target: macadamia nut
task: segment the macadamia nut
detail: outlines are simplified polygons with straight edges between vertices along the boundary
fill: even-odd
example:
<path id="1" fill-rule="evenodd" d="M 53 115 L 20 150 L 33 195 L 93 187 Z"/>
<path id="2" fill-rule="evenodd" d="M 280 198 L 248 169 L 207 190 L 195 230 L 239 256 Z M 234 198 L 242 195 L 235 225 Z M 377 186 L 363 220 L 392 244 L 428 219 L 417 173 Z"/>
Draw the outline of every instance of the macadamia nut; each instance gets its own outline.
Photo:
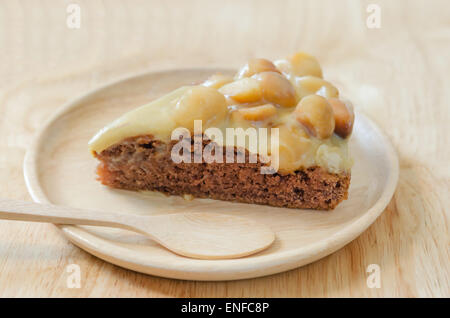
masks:
<path id="1" fill-rule="evenodd" d="M 330 98 L 332 99 L 327 100 L 333 109 L 335 122 L 335 133 L 341 137 L 344 138 L 348 137 L 352 132 L 354 121 L 354 116 L 353 107 L 348 102 L 347 104 L 340 100 L 335 98 Z"/>
<path id="2" fill-rule="evenodd" d="M 208 87 L 212 87 L 218 89 L 226 84 L 227 84 L 233 81 L 233 78 L 230 76 L 225 75 L 221 74 L 215 74 L 211 76 L 201 85 Z"/>
<path id="3" fill-rule="evenodd" d="M 335 126 L 334 116 L 332 108 L 325 98 L 317 95 L 309 95 L 301 100 L 295 109 L 294 114 L 298 122 L 299 122 L 314 136 L 321 139 L 326 139 L 332 136 Z"/>
<path id="4" fill-rule="evenodd" d="M 271 103 L 277 104 L 283 107 L 291 107 L 295 106 L 296 102 L 296 92 L 290 81 L 280 74 L 275 72 L 265 72 L 254 75 L 253 78 L 259 81 L 262 90 L 263 98 L 267 101 Z"/>
<path id="5" fill-rule="evenodd" d="M 275 66 L 289 77 L 294 76 L 313 76 L 321 78 L 322 76 L 322 71 L 320 65 L 315 57 L 303 52 L 299 52 L 285 59 L 278 60 L 274 62 Z"/>
<path id="6" fill-rule="evenodd" d="M 183 94 L 175 107 L 173 117 L 177 124 L 193 131 L 194 127 L 194 120 L 202 120 L 203 127 L 207 126 L 212 121 L 219 121 L 224 120 L 228 112 L 226 101 L 224 96 L 215 89 L 210 87 L 198 86 L 194 86 Z"/>
<path id="7" fill-rule="evenodd" d="M 302 52 L 298 52 L 290 57 L 289 60 L 292 66 L 292 73 L 298 76 L 305 76 L 309 75 L 318 77 L 322 78 L 322 70 L 319 63 L 316 58 L 306 53 Z"/>
<path id="8" fill-rule="evenodd" d="M 240 103 L 250 103 L 258 101 L 262 98 L 262 90 L 259 82 L 252 78 L 242 78 L 226 85 L 220 88 L 219 92 L 226 96 L 231 98 L 236 101 Z"/>
<path id="9" fill-rule="evenodd" d="M 254 106 L 256 107 L 242 108 L 237 111 L 242 115 L 245 120 L 254 121 L 260 121 L 265 120 L 276 115 L 277 111 L 275 107 L 273 105 L 269 104 L 264 104 L 266 105 Z"/>
<path id="10" fill-rule="evenodd" d="M 325 80 L 321 78 L 313 76 L 306 76 L 302 77 L 294 77 L 290 79 L 294 84 L 294 86 L 299 97 L 302 98 L 309 95 L 316 94 L 322 96 L 326 98 L 337 98 L 339 95 L 339 91 L 332 84 Z"/>
<path id="11" fill-rule="evenodd" d="M 266 59 L 256 58 L 255 59 L 251 59 L 248 63 L 241 68 L 238 73 L 237 76 L 238 79 L 245 77 L 250 77 L 255 74 L 265 72 L 271 71 L 272 72 L 276 72 L 280 73 L 280 72 L 272 62 Z"/>

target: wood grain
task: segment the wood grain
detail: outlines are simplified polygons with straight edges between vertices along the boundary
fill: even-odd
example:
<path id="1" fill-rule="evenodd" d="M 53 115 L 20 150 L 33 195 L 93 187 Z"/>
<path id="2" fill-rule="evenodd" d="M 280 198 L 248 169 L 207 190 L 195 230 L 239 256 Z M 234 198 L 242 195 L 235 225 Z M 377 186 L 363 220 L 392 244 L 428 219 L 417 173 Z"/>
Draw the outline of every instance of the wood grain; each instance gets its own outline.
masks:
<path id="1" fill-rule="evenodd" d="M 177 281 L 138 274 L 103 262 L 67 242 L 53 225 L 1 221 L 0 226 L 0 296 L 136 296 L 140 297 L 279 296 L 301 297 L 322 296 L 450 296 L 449 240 L 448 233 L 450 191 L 449 144 L 450 92 L 448 85 L 450 42 L 449 1 L 338 1 L 226 1 L 106 1 L 79 1 L 82 17 L 80 29 L 68 29 L 65 22 L 67 1 L 8 1 L 0 3 L 0 122 L 0 190 L 3 197 L 30 200 L 22 177 L 22 160 L 34 134 L 46 118 L 65 102 L 95 87 L 124 76 L 148 70 L 189 67 L 236 67 L 252 56 L 276 58 L 301 49 L 311 52 L 321 61 L 325 76 L 336 83 L 341 92 L 382 127 L 396 146 L 400 157 L 400 180 L 395 197 L 381 217 L 360 237 L 336 253 L 313 264 L 288 272 L 263 278 L 232 282 L 213 283 Z M 378 3 L 381 8 L 381 29 L 368 29 L 365 23 L 368 3 Z M 80 265 L 82 284 L 81 289 L 68 289 L 66 266 L 73 263 Z M 381 267 L 381 288 L 368 289 L 366 267 L 373 262 Z"/>

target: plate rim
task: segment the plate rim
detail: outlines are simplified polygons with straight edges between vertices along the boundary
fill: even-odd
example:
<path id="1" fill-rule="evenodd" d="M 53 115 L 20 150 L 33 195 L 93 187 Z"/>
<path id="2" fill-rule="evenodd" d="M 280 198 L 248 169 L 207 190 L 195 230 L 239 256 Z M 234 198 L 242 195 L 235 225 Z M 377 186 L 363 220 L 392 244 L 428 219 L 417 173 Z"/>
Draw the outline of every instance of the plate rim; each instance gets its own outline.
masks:
<path id="1" fill-rule="evenodd" d="M 369 227 L 382 214 L 394 195 L 399 176 L 399 163 L 397 153 L 391 141 L 381 129 L 367 116 L 360 111 L 356 111 L 358 120 L 362 120 L 384 140 L 390 171 L 386 184 L 378 200 L 361 216 L 327 238 L 306 246 L 277 253 L 276 261 L 268 254 L 258 261 L 259 266 L 255 268 L 242 268 L 239 263 L 243 258 L 229 261 L 226 270 L 213 269 L 207 272 L 201 269 L 197 270 L 182 270 L 178 267 L 166 263 L 162 266 L 155 263 L 151 264 L 144 264 L 137 259 L 130 260 L 122 258 L 116 253 L 104 253 L 105 245 L 112 244 L 106 240 L 95 236 L 79 226 L 65 225 L 56 225 L 68 240 L 78 247 L 99 258 L 118 266 L 147 274 L 169 278 L 205 281 L 216 281 L 245 279 L 265 276 L 293 269 L 308 264 L 333 253 L 355 239 Z M 25 183 L 28 191 L 35 202 L 44 203 L 50 203 L 39 184 L 38 161 L 38 152 L 43 141 L 42 137 L 55 121 L 77 107 L 85 100 L 105 89 L 124 82 L 152 75 L 182 72 L 208 71 L 215 72 L 229 70 L 214 68 L 179 68 L 143 72 L 126 76 L 109 82 L 92 89 L 65 103 L 56 110 L 35 133 L 31 144 L 24 157 L 23 168 Z M 201 261 L 208 265 L 211 261 Z M 90 236 L 94 241 L 90 240 Z"/>

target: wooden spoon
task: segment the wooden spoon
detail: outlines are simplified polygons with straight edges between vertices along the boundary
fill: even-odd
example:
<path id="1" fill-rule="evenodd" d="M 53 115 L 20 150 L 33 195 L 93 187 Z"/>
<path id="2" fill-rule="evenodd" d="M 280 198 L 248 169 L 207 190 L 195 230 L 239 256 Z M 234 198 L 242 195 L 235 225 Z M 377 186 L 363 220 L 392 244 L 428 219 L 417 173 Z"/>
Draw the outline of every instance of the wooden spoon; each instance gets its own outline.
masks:
<path id="1" fill-rule="evenodd" d="M 186 213 L 149 216 L 99 212 L 55 205 L 0 199 L 0 219 L 42 222 L 48 222 L 58 224 L 68 224 L 102 226 L 120 228 L 144 234 L 173 252 L 188 257 L 202 259 L 226 259 L 243 257 L 260 251 L 271 245 L 275 238 L 274 232 L 266 226 L 245 218 L 215 213 Z"/>

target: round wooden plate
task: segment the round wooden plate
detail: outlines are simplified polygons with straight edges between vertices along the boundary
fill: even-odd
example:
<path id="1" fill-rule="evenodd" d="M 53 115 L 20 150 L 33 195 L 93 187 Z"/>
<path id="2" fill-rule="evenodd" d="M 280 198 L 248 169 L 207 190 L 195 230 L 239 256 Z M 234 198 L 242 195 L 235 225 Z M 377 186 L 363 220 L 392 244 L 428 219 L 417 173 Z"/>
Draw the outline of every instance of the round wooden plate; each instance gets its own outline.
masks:
<path id="1" fill-rule="evenodd" d="M 120 115 L 140 105 L 148 102 L 182 85 L 198 82 L 208 77 L 214 70 L 195 69 L 148 73 L 121 80 L 91 92 L 65 105 L 44 127 L 27 153 L 24 164 L 25 179 L 32 198 L 38 202 L 58 204 L 75 207 L 131 213 L 146 214 L 176 213 L 186 211 L 207 211 L 211 213 L 225 213 L 244 216 L 269 225 L 276 232 L 276 241 L 269 249 L 246 258 L 227 260 L 201 260 L 185 258 L 172 253 L 143 236 L 123 230 L 84 226 L 60 226 L 63 233 L 75 244 L 96 256 L 114 264 L 144 273 L 171 278 L 194 280 L 233 280 L 263 276 L 289 270 L 317 260 L 341 248 L 367 229 L 383 211 L 391 199 L 398 179 L 398 159 L 390 142 L 374 123 L 360 113 L 356 113 L 356 120 L 350 147 L 355 163 L 353 168 L 349 199 L 340 204 L 334 211 L 321 211 L 286 209 L 202 199 L 187 201 L 179 197 L 167 197 L 158 193 L 139 193 L 110 189 L 100 184 L 95 177 L 95 169 L 97 162 L 88 151 L 87 144 L 95 132 Z"/>

